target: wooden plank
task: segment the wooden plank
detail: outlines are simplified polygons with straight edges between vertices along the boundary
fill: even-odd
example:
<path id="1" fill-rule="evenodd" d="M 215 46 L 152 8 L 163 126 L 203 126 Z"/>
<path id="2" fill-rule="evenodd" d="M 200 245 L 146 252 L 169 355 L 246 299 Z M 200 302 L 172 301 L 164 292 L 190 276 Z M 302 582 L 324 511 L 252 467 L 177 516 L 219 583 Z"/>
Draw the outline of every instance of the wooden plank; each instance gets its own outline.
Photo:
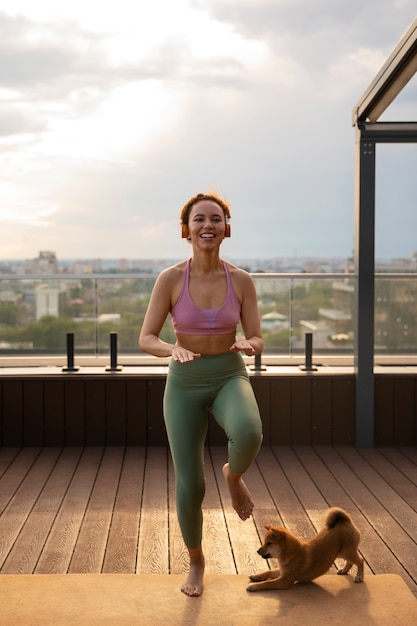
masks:
<path id="1" fill-rule="evenodd" d="M 365 451 L 364 455 L 366 459 L 378 473 L 399 495 L 404 501 L 410 504 L 414 511 L 417 511 L 417 466 L 408 462 L 397 450 L 388 448 L 393 451 L 395 455 L 385 455 L 383 449 L 370 449 Z M 407 476 L 409 470 L 415 482 Z"/>
<path id="2" fill-rule="evenodd" d="M 277 378 L 271 386 L 270 431 L 270 442 L 266 441 L 263 443 L 266 445 L 291 445 L 291 380 L 288 378 Z"/>
<path id="3" fill-rule="evenodd" d="M 165 447 L 141 449 L 123 447 L 114 457 L 111 449 L 88 447 L 83 450 L 67 447 L 54 462 L 54 450 L 47 448 L 0 448 L 0 548 L 3 552 L 0 572 L 66 573 L 70 571 L 74 553 L 85 551 L 88 563 L 101 563 L 102 572 L 175 573 L 184 573 L 188 568 L 188 557 L 177 523 L 172 465 Z M 398 573 L 413 592 L 417 594 L 416 574 L 417 524 L 417 451 L 416 447 L 361 449 L 325 446 L 263 447 L 254 464 L 245 476 L 255 501 L 254 517 L 246 522 L 240 521 L 233 509 L 221 469 L 227 454 L 226 446 L 216 449 L 206 448 L 206 496 L 203 504 L 204 514 L 203 541 L 208 573 L 251 573 L 267 566 L 256 553 L 266 524 L 284 525 L 301 538 L 309 539 L 321 525 L 326 508 L 333 505 L 345 508 L 353 517 L 362 534 L 360 549 L 366 561 L 366 573 Z M 88 511 L 101 491 L 101 519 L 87 532 Z M 113 495 L 104 493 L 108 484 Z"/>
<path id="4" fill-rule="evenodd" d="M 1 379 L 0 380 L 0 446 L 3 446 L 3 426 L 5 419 L 3 418 L 5 418 L 3 410 L 3 385 Z"/>
<path id="5" fill-rule="evenodd" d="M 410 461 L 416 465 L 417 465 L 417 448 L 415 447 L 403 446 L 405 447 L 401 447 L 401 451 Z"/>
<path id="6" fill-rule="evenodd" d="M 291 380 L 291 445 L 311 445 L 312 441 L 311 414 L 311 398 L 312 380 L 309 378 L 300 378 Z"/>
<path id="7" fill-rule="evenodd" d="M 408 479 L 413 485 L 417 486 L 417 458 L 415 463 L 404 454 L 404 448 L 380 447 L 382 448 L 378 448 L 379 453 L 382 455 Z"/>
<path id="8" fill-rule="evenodd" d="M 165 380 L 154 379 L 147 382 L 147 424 L 148 428 L 147 439 L 147 444 L 150 446 L 167 446 L 167 439 L 163 415 L 163 396 L 165 384 Z"/>
<path id="9" fill-rule="evenodd" d="M 302 506 L 307 516 L 307 520 L 304 521 L 304 533 L 294 532 L 298 537 L 305 540 L 311 539 L 318 532 L 322 529 L 324 523 L 325 511 L 329 508 L 329 504 L 326 500 L 310 474 L 301 461 L 298 452 L 311 447 L 296 447 L 292 449 L 285 448 L 280 450 L 280 462 L 289 481 L 295 490 L 297 497 L 301 500 Z M 336 574 L 337 568 L 333 567 L 329 570 L 329 574 Z"/>
<path id="10" fill-rule="evenodd" d="M 381 536 L 409 573 L 417 571 L 417 545 L 415 541 L 417 534 L 417 518 L 416 513 L 397 493 L 371 466 L 366 460 L 366 451 L 347 447 L 342 447 L 340 453 L 348 464 L 355 469 L 355 473 L 359 476 L 375 499 L 375 505 L 379 514 L 374 516 L 373 524 Z M 368 455 L 373 455 L 371 450 Z"/>
<path id="11" fill-rule="evenodd" d="M 295 506 L 296 514 L 289 509 L 285 516 L 282 512 L 283 518 L 288 520 L 288 528 L 298 537 L 303 540 L 310 540 L 323 526 L 325 512 L 328 508 L 328 504 L 322 494 L 301 462 L 296 452 L 299 448 L 303 451 L 304 447 L 288 448 L 284 448 L 274 449 L 288 481 L 294 490 L 297 498 L 302 503 Z M 329 570 L 329 574 L 335 574 L 337 570 L 334 567 Z M 298 521 L 298 528 L 294 528 L 294 521 Z"/>
<path id="12" fill-rule="evenodd" d="M 85 387 L 85 441 L 86 445 L 97 446 L 104 446 L 106 443 L 106 399 L 105 380 L 91 380 Z"/>
<path id="13" fill-rule="evenodd" d="M 51 379 L 45 377 L 44 382 L 44 442 L 46 446 L 63 446 L 65 443 L 65 422 L 64 399 L 64 381 Z"/>
<path id="14" fill-rule="evenodd" d="M 354 444 L 355 438 L 355 386 L 354 381 L 349 378 L 340 378 L 334 377 L 332 384 L 332 391 L 333 401 L 332 412 L 333 416 L 332 427 L 332 445 L 350 445 Z"/>
<path id="15" fill-rule="evenodd" d="M 311 524 L 306 515 L 305 511 L 290 482 L 281 464 L 281 455 L 285 460 L 285 453 L 288 447 L 280 446 L 271 448 L 267 447 L 262 448 L 257 458 L 257 463 L 274 504 L 276 511 L 272 511 L 271 518 L 266 520 L 266 524 L 277 526 L 284 526 L 301 538 L 311 535 L 313 529 Z M 261 537 L 266 533 L 262 528 Z"/>
<path id="16" fill-rule="evenodd" d="M 137 544 L 141 511 L 146 451 L 144 447 L 129 446 L 126 450 L 111 524 L 103 566 L 103 573 L 136 573 Z"/>
<path id="17" fill-rule="evenodd" d="M 65 386 L 65 445 L 72 445 L 76 446 L 85 445 L 85 422 L 86 418 L 85 411 L 85 388 L 83 380 L 67 380 Z"/>
<path id="18" fill-rule="evenodd" d="M 202 542 L 206 563 L 206 573 L 236 574 L 236 572 L 225 520 L 209 452 L 206 447 L 205 452 L 205 468 L 206 492 L 203 504 L 203 537 Z M 170 573 L 175 574 L 188 572 L 189 563 L 188 552 L 185 546 L 178 523 L 175 499 L 175 479 L 172 461 L 169 454 L 169 534 L 170 556 Z"/>
<path id="19" fill-rule="evenodd" d="M 147 450 L 144 487 L 142 503 L 142 512 L 139 533 L 137 568 L 137 573 L 165 574 L 169 573 L 168 544 L 168 485 L 167 448 L 158 446 Z"/>
<path id="20" fill-rule="evenodd" d="M 0 483 L 0 515 L 4 511 L 16 491 L 24 480 L 26 476 L 39 454 L 40 448 L 23 448 L 18 455 L 16 452 L 17 448 L 6 448 L 2 450 L 2 457 L 5 456 L 5 464 Z M 10 449 L 10 453 L 6 452 Z"/>
<path id="21" fill-rule="evenodd" d="M 375 445 L 394 445 L 394 383 L 392 378 L 384 376 L 383 378 L 375 377 L 375 413 L 378 417 L 375 421 Z"/>
<path id="22" fill-rule="evenodd" d="M 43 394 L 43 384 L 42 380 L 25 380 L 23 384 L 23 445 L 28 446 L 40 446 L 44 445 L 44 417 Z"/>
<path id="23" fill-rule="evenodd" d="M 412 378 L 395 379 L 394 384 L 394 413 L 395 417 L 394 422 L 394 445 L 399 446 L 405 445 L 416 441 L 415 424 L 414 398 L 415 392 L 415 380 Z"/>
<path id="24" fill-rule="evenodd" d="M 285 447 L 278 450 L 274 448 L 281 465 L 289 482 L 295 491 L 308 517 L 311 521 L 313 528 L 317 531 L 322 525 L 323 512 L 328 508 L 327 503 L 298 458 L 294 448 L 289 448 Z M 308 536 L 303 538 L 309 538 L 314 534 L 310 532 Z"/>
<path id="25" fill-rule="evenodd" d="M 103 457 L 80 530 L 69 569 L 69 573 L 100 573 L 102 569 L 108 534 L 112 516 L 124 454 L 124 447 L 106 447 Z"/>
<path id="26" fill-rule="evenodd" d="M 219 490 L 210 452 L 207 448 L 205 451 L 205 466 L 206 488 L 205 498 L 203 502 L 203 513 L 204 517 L 203 528 L 203 545 L 206 561 L 206 574 L 219 573 L 227 575 L 236 573 L 236 568 L 232 552 L 228 530 L 221 500 Z M 227 449 L 224 445 L 219 448 L 223 450 L 224 459 L 227 459 Z M 224 480 L 222 475 L 220 480 Z"/>
<path id="27" fill-rule="evenodd" d="M 4 446 L 21 446 L 23 443 L 23 383 L 19 380 L 7 380 L 7 384 L 3 384 L 3 419 L 2 442 Z"/>
<path id="28" fill-rule="evenodd" d="M 312 431 L 311 436 L 313 445 L 330 445 L 332 442 L 332 381 L 324 377 L 314 379 L 312 383 L 312 395 L 311 399 L 312 405 Z"/>
<path id="29" fill-rule="evenodd" d="M 382 552 L 386 549 L 386 558 L 393 557 L 381 540 L 378 538 L 376 544 L 373 540 L 375 535 L 367 520 L 338 482 L 336 478 L 320 457 L 316 450 L 328 449 L 325 447 L 320 447 L 314 448 L 304 447 L 296 449 L 297 455 L 309 475 L 321 493 L 328 507 L 338 506 L 344 509 L 351 515 L 354 522 L 361 532 L 360 552 L 365 556 L 367 551 L 378 551 Z M 365 573 L 371 573 L 370 569 L 365 562 Z M 323 509 L 323 518 L 325 513 Z"/>
<path id="30" fill-rule="evenodd" d="M 32 574 L 37 562 L 66 490 L 81 453 L 81 448 L 65 448 L 52 471 L 24 525 L 5 561 L 1 571 L 5 574 Z"/>
<path id="31" fill-rule="evenodd" d="M 19 453 L 20 448 L 14 447 L 0 447 L 0 480 L 5 472 L 9 469 L 10 466 L 16 458 Z M 3 492 L 0 489 L 0 498 Z M 0 511 L 1 513 L 1 506 Z"/>
<path id="32" fill-rule="evenodd" d="M 384 573 L 396 573 L 401 576 L 410 587 L 416 589 L 405 570 L 401 565 L 401 550 L 396 556 L 392 546 L 393 535 L 400 531 L 398 538 L 400 542 L 404 540 L 404 533 L 374 495 L 368 486 L 366 478 L 356 474 L 353 468 L 358 469 L 359 464 L 354 465 L 340 455 L 342 448 L 321 447 L 318 451 L 324 463 L 330 467 L 339 484 L 348 495 L 357 508 L 363 513 L 373 531 L 372 542 L 367 544 L 366 535 L 363 536 L 361 550 L 372 570 L 375 574 Z M 376 549 L 378 545 L 377 538 L 381 540 L 391 552 L 391 556 L 384 550 Z M 405 542 L 406 547 L 409 542 L 409 538 Z M 363 527 L 359 526 L 362 533 Z"/>
<path id="33" fill-rule="evenodd" d="M 59 450 L 54 448 L 45 448 L 37 458 L 30 471 L 26 474 L 25 478 L 16 491 L 3 513 L 1 517 L 0 556 L 0 563 L 2 568 L 7 556 L 26 521 L 30 511 L 34 505 L 43 486 L 47 480 L 59 454 Z"/>
<path id="34" fill-rule="evenodd" d="M 105 388 L 106 394 L 105 398 L 106 402 L 106 441 L 108 445 L 125 446 L 127 441 L 126 432 L 126 382 L 122 379 L 115 379 L 109 378 L 106 382 Z"/>
<path id="35" fill-rule="evenodd" d="M 222 447 L 212 447 L 210 451 L 214 470 L 225 517 L 237 571 L 238 574 L 252 574 L 259 570 L 259 562 L 256 552 L 260 545 L 258 532 L 253 517 L 245 521 L 240 520 L 237 514 L 233 509 L 228 489 L 222 473 L 222 467 L 227 460 L 226 453 L 226 449 Z M 259 471 L 254 463 L 251 468 L 244 476 L 250 490 L 255 490 L 260 486 L 257 484 L 260 479 Z"/>
<path id="36" fill-rule="evenodd" d="M 127 445 L 140 446 L 146 445 L 147 439 L 147 382 L 142 378 L 133 379 L 129 378 L 126 382 L 126 411 Z"/>
<path id="37" fill-rule="evenodd" d="M 103 448 L 89 447 L 84 450 L 58 513 L 54 521 L 44 548 L 35 569 L 35 574 L 63 574 L 67 573 L 78 537 L 81 525 L 100 464 L 103 452 Z"/>

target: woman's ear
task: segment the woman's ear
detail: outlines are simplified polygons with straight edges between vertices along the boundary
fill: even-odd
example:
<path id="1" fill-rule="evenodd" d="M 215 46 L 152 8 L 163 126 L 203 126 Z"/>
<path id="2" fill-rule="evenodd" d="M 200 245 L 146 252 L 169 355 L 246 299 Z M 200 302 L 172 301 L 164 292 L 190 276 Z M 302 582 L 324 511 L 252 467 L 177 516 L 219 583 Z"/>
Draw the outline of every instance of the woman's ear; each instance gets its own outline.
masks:
<path id="1" fill-rule="evenodd" d="M 226 223 L 225 228 L 225 232 L 224 237 L 227 238 L 231 236 L 231 228 L 229 223 Z"/>
<path id="2" fill-rule="evenodd" d="M 189 234 L 188 224 L 182 223 L 181 226 L 181 237 L 184 238 L 188 238 Z"/>

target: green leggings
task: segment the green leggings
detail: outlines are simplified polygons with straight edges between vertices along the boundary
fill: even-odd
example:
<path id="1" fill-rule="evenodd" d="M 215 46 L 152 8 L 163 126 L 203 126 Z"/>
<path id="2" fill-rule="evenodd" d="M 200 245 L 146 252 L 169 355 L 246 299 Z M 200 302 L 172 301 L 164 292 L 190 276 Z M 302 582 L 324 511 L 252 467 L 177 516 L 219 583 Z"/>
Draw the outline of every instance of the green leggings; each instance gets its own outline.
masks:
<path id="1" fill-rule="evenodd" d="M 164 416 L 169 443 L 175 471 L 177 512 L 181 531 L 187 548 L 194 548 L 200 545 L 202 537 L 202 503 L 205 493 L 204 458 L 204 447 L 208 426 L 208 408 L 225 432 L 228 439 L 229 466 L 237 473 L 244 473 L 256 457 L 262 442 L 262 426 L 258 407 L 241 354 L 232 352 L 213 356 L 203 356 L 193 361 L 183 364 L 171 360 L 164 395 Z"/>

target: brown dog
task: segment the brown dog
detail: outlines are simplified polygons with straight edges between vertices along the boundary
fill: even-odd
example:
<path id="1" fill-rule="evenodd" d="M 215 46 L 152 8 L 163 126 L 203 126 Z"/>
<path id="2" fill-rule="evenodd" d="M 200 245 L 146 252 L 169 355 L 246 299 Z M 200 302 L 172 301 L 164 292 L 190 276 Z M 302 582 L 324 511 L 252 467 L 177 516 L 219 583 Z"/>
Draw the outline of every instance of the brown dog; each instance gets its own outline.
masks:
<path id="1" fill-rule="evenodd" d="M 346 562 L 345 566 L 336 573 L 346 575 L 354 564 L 358 567 L 355 582 L 362 582 L 364 575 L 363 560 L 357 550 L 360 539 L 360 532 L 354 525 L 349 515 L 343 510 L 339 508 L 332 508 L 326 513 L 325 526 L 311 541 L 302 541 L 284 528 L 278 527 L 266 526 L 267 532 L 264 543 L 257 552 L 265 559 L 276 558 L 279 563 L 279 569 L 269 570 L 249 577 L 252 582 L 247 588 L 248 591 L 289 588 L 296 582 L 308 582 L 324 574 L 330 569 L 336 558 L 344 558 Z"/>

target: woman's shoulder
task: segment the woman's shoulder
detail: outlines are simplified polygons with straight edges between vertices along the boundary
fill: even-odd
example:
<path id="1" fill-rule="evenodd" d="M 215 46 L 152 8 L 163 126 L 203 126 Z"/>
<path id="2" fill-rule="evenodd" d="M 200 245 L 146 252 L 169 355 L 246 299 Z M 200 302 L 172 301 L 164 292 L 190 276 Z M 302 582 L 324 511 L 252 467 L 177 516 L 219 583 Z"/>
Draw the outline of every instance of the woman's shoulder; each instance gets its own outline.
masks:
<path id="1" fill-rule="evenodd" d="M 227 267 L 233 279 L 237 281 L 243 282 L 252 281 L 250 274 L 245 270 L 239 267 L 228 261 L 223 260 L 223 262 Z"/>
<path id="2" fill-rule="evenodd" d="M 161 271 L 157 279 L 158 283 L 163 285 L 174 284 L 183 278 L 187 262 L 188 261 L 183 261 L 168 267 Z"/>
<path id="3" fill-rule="evenodd" d="M 187 263 L 186 259 L 176 264 L 163 269 L 159 275 L 165 278 L 168 277 L 175 277 L 184 273 Z"/>
<path id="4" fill-rule="evenodd" d="M 245 270 L 231 263 L 224 261 L 230 273 L 230 275 L 235 292 L 240 302 L 243 302 L 245 296 L 255 291 L 255 288 L 253 280 L 250 274 Z"/>

